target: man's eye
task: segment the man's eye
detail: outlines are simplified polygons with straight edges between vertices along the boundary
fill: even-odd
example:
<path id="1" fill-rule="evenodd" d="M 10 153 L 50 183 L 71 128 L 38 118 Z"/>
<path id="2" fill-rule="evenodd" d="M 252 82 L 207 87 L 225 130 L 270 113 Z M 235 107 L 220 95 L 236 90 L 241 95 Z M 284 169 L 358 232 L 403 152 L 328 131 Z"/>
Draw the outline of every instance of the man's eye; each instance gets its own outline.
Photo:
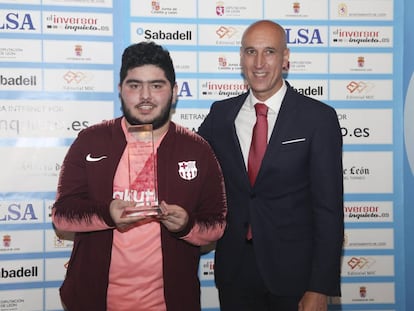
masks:
<path id="1" fill-rule="evenodd" d="M 165 84 L 161 84 L 163 83 L 159 84 L 154 84 L 151 86 L 153 90 L 158 91 L 163 91 L 165 87 Z"/>
<path id="2" fill-rule="evenodd" d="M 256 51 L 252 49 L 249 49 L 245 50 L 245 53 L 249 55 L 252 55 L 256 54 Z"/>

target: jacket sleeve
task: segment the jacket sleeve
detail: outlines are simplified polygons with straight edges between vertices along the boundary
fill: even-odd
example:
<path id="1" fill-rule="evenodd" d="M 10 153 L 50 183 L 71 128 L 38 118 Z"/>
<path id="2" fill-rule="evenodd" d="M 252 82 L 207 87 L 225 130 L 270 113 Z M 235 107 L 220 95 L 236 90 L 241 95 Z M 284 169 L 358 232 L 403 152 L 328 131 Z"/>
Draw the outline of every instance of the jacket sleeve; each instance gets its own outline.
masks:
<path id="1" fill-rule="evenodd" d="M 178 234 L 180 238 L 192 244 L 199 246 L 206 245 L 219 239 L 223 235 L 226 224 L 227 203 L 226 198 L 224 181 L 221 168 L 211 148 L 205 140 L 200 137 L 198 138 L 201 142 L 199 152 L 198 160 L 200 164 L 199 175 L 200 180 L 196 189 L 193 189 L 193 192 L 189 194 L 190 201 L 194 202 L 195 206 L 188 210 L 189 216 L 189 221 L 187 227 L 183 231 Z"/>
<path id="2" fill-rule="evenodd" d="M 87 129 L 80 133 L 69 149 L 64 159 L 61 170 L 58 183 L 56 200 L 52 210 L 52 219 L 53 223 L 58 230 L 74 232 L 83 232 L 100 230 L 104 230 L 114 226 L 112 219 L 109 213 L 109 205 L 112 200 L 112 196 L 97 195 L 96 192 L 91 190 L 90 183 L 99 182 L 99 177 L 95 176 L 91 176 L 91 172 L 87 168 L 88 163 L 85 159 L 87 152 L 86 146 L 91 146 L 91 141 L 95 139 L 86 133 L 90 133 Z"/>

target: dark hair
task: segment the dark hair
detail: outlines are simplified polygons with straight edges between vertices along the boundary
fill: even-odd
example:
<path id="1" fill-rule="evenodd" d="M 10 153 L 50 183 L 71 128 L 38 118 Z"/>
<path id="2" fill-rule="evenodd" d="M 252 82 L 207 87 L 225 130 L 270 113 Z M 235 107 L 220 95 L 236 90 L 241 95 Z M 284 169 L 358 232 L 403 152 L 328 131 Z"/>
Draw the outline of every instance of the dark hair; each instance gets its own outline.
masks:
<path id="1" fill-rule="evenodd" d="M 154 65 L 158 67 L 164 71 L 166 77 L 169 81 L 171 85 L 171 88 L 173 88 L 175 84 L 175 72 L 172 60 L 168 51 L 161 46 L 153 42 L 147 41 L 149 42 L 141 42 L 136 44 L 132 44 L 124 50 L 122 57 L 122 63 L 120 71 L 120 83 L 122 83 L 127 75 L 128 70 L 145 65 Z"/>

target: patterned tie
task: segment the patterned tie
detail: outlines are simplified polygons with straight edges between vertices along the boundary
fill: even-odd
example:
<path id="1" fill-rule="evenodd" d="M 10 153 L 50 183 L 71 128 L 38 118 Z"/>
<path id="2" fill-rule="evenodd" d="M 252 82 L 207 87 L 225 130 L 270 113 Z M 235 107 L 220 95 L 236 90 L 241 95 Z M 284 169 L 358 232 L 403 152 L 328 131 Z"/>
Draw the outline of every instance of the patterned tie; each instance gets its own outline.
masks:
<path id="1" fill-rule="evenodd" d="M 255 182 L 262 161 L 267 145 L 267 137 L 268 127 L 267 116 L 268 108 L 265 104 L 261 103 L 255 104 L 256 116 L 256 123 L 253 129 L 252 139 L 248 159 L 248 174 L 251 185 L 253 186 Z M 251 226 L 249 224 L 248 231 L 246 237 L 247 240 L 251 240 L 252 238 Z"/>

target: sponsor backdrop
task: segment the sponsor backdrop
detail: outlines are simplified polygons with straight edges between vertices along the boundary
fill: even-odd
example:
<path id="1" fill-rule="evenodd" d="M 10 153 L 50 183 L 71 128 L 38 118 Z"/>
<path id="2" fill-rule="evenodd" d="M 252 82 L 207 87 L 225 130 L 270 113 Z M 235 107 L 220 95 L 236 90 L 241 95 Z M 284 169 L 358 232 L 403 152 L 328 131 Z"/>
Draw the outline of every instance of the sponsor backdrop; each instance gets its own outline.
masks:
<path id="1" fill-rule="evenodd" d="M 411 29 L 412 25 L 404 24 L 403 0 L 200 0 L 196 1 L 141 0 L 137 1 L 91 0 L 0 0 L 0 311 L 25 310 L 62 310 L 58 294 L 72 246 L 72 235 L 53 231 L 50 216 L 61 162 L 69 146 L 80 130 L 94 123 L 121 115 L 116 89 L 122 50 L 133 41 L 154 40 L 170 49 L 176 67 L 179 89 L 179 100 L 172 120 L 196 131 L 213 101 L 246 92 L 247 87 L 241 76 L 238 51 L 243 30 L 253 21 L 264 18 L 278 21 L 285 27 L 291 54 L 290 69 L 284 74 L 297 91 L 321 100 L 337 109 L 344 139 L 345 220 L 346 224 L 342 273 L 342 298 L 331 298 L 330 310 L 407 310 L 406 297 L 414 282 L 405 275 L 406 252 L 412 254 L 412 248 L 405 240 L 405 233 L 412 234 L 404 220 L 404 182 L 413 186 L 414 148 L 413 110 L 414 94 L 413 61 L 405 73 L 407 91 L 405 116 L 411 124 L 406 137 L 407 157 L 404 157 L 403 120 L 404 104 L 403 87 L 403 29 Z M 214 250 L 202 255 L 199 273 L 201 281 L 203 310 L 220 310 L 213 278 Z M 413 192 L 407 189 L 406 202 L 413 201 Z M 414 47 L 406 46 L 407 55 L 413 55 Z"/>

